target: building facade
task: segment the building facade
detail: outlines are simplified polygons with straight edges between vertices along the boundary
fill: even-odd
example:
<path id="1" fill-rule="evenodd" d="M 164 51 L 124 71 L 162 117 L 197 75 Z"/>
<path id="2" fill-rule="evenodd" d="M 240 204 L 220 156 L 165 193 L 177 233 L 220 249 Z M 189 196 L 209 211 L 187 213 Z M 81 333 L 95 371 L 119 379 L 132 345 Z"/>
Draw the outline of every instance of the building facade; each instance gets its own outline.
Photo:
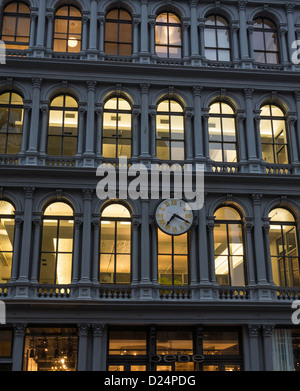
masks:
<path id="1" fill-rule="evenodd" d="M 98 371 L 191 370 L 203 371 L 298 370 L 299 364 L 300 329 L 293 315 L 292 303 L 300 296 L 299 249 L 300 191 L 300 70 L 295 41 L 300 40 L 300 5 L 298 1 L 267 0 L 263 4 L 257 0 L 189 1 L 132 0 L 128 1 L 88 0 L 38 0 L 6 1 L 1 2 L 1 37 L 6 49 L 6 64 L 0 64 L 0 221 L 0 299 L 6 304 L 6 323 L 0 327 L 0 366 L 2 370 L 27 371 L 60 370 Z M 118 159 L 122 156 L 128 158 L 128 167 L 135 163 L 156 164 L 163 174 L 173 165 L 183 171 L 189 163 L 195 176 L 196 164 L 205 165 L 204 207 L 192 212 L 192 227 L 180 235 L 160 229 L 156 217 L 161 199 L 122 199 L 100 200 L 97 196 L 97 166 L 122 169 Z"/>

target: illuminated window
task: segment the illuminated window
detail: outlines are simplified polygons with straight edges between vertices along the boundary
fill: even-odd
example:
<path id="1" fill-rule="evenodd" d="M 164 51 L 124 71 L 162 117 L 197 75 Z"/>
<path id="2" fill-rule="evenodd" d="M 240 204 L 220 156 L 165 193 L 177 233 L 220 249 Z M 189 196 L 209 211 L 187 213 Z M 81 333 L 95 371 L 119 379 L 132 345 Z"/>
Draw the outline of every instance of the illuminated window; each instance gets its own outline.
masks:
<path id="1" fill-rule="evenodd" d="M 24 348 L 23 371 L 57 371 L 61 372 L 68 371 L 77 371 L 77 365 L 78 333 L 76 328 L 37 328 L 31 327 L 26 329 L 26 334 Z"/>
<path id="2" fill-rule="evenodd" d="M 159 229 L 157 230 L 158 250 L 158 280 L 161 285 L 187 285 L 189 281 L 188 280 L 188 238 L 187 234 L 176 236 L 169 235 L 164 233 Z"/>
<path id="3" fill-rule="evenodd" d="M 235 286 L 245 286 L 244 257 L 244 251 L 243 234 L 241 217 L 235 209 L 231 207 L 222 207 L 216 211 L 215 216 L 214 238 L 215 270 L 216 280 L 220 285 Z"/>
<path id="4" fill-rule="evenodd" d="M 299 257 L 298 248 L 297 229 L 295 220 L 292 214 L 287 209 L 277 208 L 271 211 L 269 215 L 270 221 L 270 249 L 274 283 L 279 286 L 300 287 L 299 270 Z"/>
<path id="5" fill-rule="evenodd" d="M 156 18 L 155 35 L 155 48 L 157 56 L 167 58 L 181 58 L 182 56 L 181 24 L 180 19 L 175 15 L 171 13 L 165 12 L 167 13 L 162 13 Z"/>
<path id="6" fill-rule="evenodd" d="M 81 51 L 81 43 L 82 21 L 82 14 L 78 9 L 73 6 L 63 6 L 56 11 L 55 18 L 54 36 L 53 49 L 56 52 L 62 52 L 77 53 Z"/>
<path id="7" fill-rule="evenodd" d="M 126 11 L 122 9 L 115 9 L 108 12 L 106 17 L 105 36 L 105 52 L 110 55 L 129 56 L 132 54 L 132 19 L 130 14 Z"/>
<path id="8" fill-rule="evenodd" d="M 221 61 L 230 61 L 230 32 L 229 28 L 228 23 L 223 17 L 215 15 L 208 16 L 205 21 L 205 54 L 206 58 L 210 60 Z"/>
<path id="9" fill-rule="evenodd" d="M 259 18 L 254 21 L 253 41 L 254 53 L 254 57 L 257 62 L 264 63 L 279 64 L 279 59 L 278 36 L 276 27 L 273 22 L 265 18 Z"/>
<path id="10" fill-rule="evenodd" d="M 143 331 L 134 330 L 136 331 L 109 331 L 109 355 L 135 356 L 146 355 L 147 353 L 147 333 Z"/>
<path id="11" fill-rule="evenodd" d="M 76 101 L 73 97 L 66 95 L 61 95 L 53 99 L 50 106 L 48 137 L 48 155 L 57 156 L 74 156 L 77 151 L 78 123 L 78 106 Z"/>
<path id="12" fill-rule="evenodd" d="M 24 50 L 29 47 L 30 25 L 30 10 L 28 6 L 23 3 L 19 2 L 15 2 L 10 4 L 5 7 L 3 12 L 2 27 L 2 36 L 1 38 L 5 43 L 7 49 L 13 49 Z"/>
<path id="13" fill-rule="evenodd" d="M 72 263 L 73 253 L 73 228 L 74 224 L 73 217 L 73 210 L 68 204 L 61 202 L 56 202 L 49 205 L 45 210 L 43 216 L 42 248 L 41 252 L 40 269 L 40 276 L 39 280 L 40 284 L 70 284 L 71 282 Z"/>
<path id="14" fill-rule="evenodd" d="M 163 160 L 185 160 L 184 125 L 184 117 L 183 110 L 180 104 L 173 100 L 165 100 L 158 104 L 156 122 L 156 142 L 157 158 Z"/>
<path id="15" fill-rule="evenodd" d="M 235 115 L 233 109 L 227 104 L 223 102 L 217 102 L 210 105 L 208 125 L 209 135 L 209 140 L 210 158 L 215 161 L 224 162 L 237 162 L 237 150 L 236 127 Z"/>
<path id="16" fill-rule="evenodd" d="M 103 124 L 103 156 L 107 158 L 116 158 L 123 156 L 130 158 L 131 156 L 131 144 L 132 112 L 131 107 L 128 101 L 120 97 L 115 97 L 108 100 L 104 105 Z"/>
<path id="17" fill-rule="evenodd" d="M 269 163 L 282 164 L 288 164 L 288 147 L 286 127 L 285 117 L 283 112 L 279 107 L 269 104 L 261 108 L 260 134 L 261 138 L 262 150 L 262 155 L 264 160 Z"/>
<path id="18" fill-rule="evenodd" d="M 14 217 L 14 207 L 8 202 L 4 201 L 0 201 L 0 283 L 7 283 L 11 278 L 12 261 L 13 255 L 14 233 L 15 222 Z"/>
<path id="19" fill-rule="evenodd" d="M 104 209 L 101 216 L 100 249 L 100 283 L 123 284 L 130 284 L 131 280 L 131 217 L 128 209 L 121 204 L 117 204 L 116 203 L 108 206 Z"/>
<path id="20" fill-rule="evenodd" d="M 239 355 L 239 343 L 238 332 L 232 331 L 223 331 L 220 329 L 217 331 L 204 330 L 203 335 L 203 354 L 211 356 L 211 355 L 232 356 Z"/>

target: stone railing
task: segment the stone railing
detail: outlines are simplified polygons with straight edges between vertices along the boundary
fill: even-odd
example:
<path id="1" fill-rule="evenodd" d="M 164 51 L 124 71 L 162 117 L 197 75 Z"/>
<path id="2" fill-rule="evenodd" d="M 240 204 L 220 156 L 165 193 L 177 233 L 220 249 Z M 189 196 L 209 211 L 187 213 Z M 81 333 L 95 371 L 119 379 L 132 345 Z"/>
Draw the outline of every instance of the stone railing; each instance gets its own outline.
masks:
<path id="1" fill-rule="evenodd" d="M 223 300 L 234 301 L 242 301 L 249 300 L 250 297 L 249 292 L 245 287 L 220 287 L 219 290 L 219 296 L 220 300 L 225 301 Z"/>
<path id="2" fill-rule="evenodd" d="M 282 287 L 276 289 L 276 296 L 278 301 L 289 301 L 300 300 L 300 287 L 298 288 L 290 288 L 286 287 L 282 288 Z"/>

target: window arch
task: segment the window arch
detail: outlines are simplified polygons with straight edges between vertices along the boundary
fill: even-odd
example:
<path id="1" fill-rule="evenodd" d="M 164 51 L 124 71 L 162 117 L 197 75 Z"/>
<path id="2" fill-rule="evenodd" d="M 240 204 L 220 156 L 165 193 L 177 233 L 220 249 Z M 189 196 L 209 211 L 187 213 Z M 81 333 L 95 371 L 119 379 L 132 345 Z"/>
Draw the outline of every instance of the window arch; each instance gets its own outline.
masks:
<path id="1" fill-rule="evenodd" d="M 271 20 L 261 17 L 254 20 L 253 43 L 254 55 L 255 61 L 262 63 L 267 63 L 276 64 L 280 63 L 279 58 L 278 33 L 275 24 Z"/>
<path id="2" fill-rule="evenodd" d="M 0 154 L 16 154 L 20 152 L 22 140 L 23 120 L 24 111 L 23 110 L 23 100 L 21 96 L 15 92 L 11 91 L 10 92 L 6 92 L 0 95 Z"/>
<path id="3" fill-rule="evenodd" d="M 80 10 L 73 6 L 65 5 L 58 9 L 55 14 L 53 49 L 56 52 L 64 52 L 77 53 L 81 51 L 82 31 L 82 15 Z"/>
<path id="4" fill-rule="evenodd" d="M 7 49 L 13 49 L 24 50 L 29 47 L 30 29 L 30 8 L 25 4 L 21 2 L 14 2 L 9 4 L 4 8 L 2 20 L 2 33 L 1 38 L 5 43 Z"/>
<path id="5" fill-rule="evenodd" d="M 170 99 L 167 99 L 160 102 L 157 107 L 156 128 L 156 148 L 157 158 L 163 160 L 185 160 L 185 137 L 184 114 L 182 106 L 174 100 Z"/>
<path id="6" fill-rule="evenodd" d="M 270 249 L 273 275 L 274 283 L 279 286 L 300 287 L 299 267 L 298 236 L 296 222 L 294 217 L 287 209 L 281 208 L 275 208 L 269 213 L 270 223 L 270 230 L 269 234 L 270 240 Z"/>
<path id="7" fill-rule="evenodd" d="M 12 204 L 4 200 L 0 200 L 0 244 L 1 242 L 0 251 L 0 284 L 7 283 L 11 279 L 11 275 L 13 254 L 14 237 L 15 225 L 15 216 L 14 214 L 15 210 Z"/>
<path id="8" fill-rule="evenodd" d="M 158 254 L 158 282 L 163 285 L 186 285 L 189 283 L 188 262 L 188 235 L 186 234 L 175 236 L 169 235 L 163 232 L 158 227 L 157 232 Z"/>
<path id="9" fill-rule="evenodd" d="M 237 152 L 236 118 L 233 108 L 228 104 L 221 101 L 212 103 L 210 106 L 208 125 L 210 158 L 215 161 L 226 162 L 237 162 L 238 159 Z"/>
<path id="10" fill-rule="evenodd" d="M 179 18 L 175 14 L 168 12 L 163 12 L 157 16 L 156 20 L 155 31 L 155 49 L 157 57 L 172 58 L 182 58 L 182 47 L 181 26 L 181 22 Z"/>
<path id="11" fill-rule="evenodd" d="M 210 15 L 205 20 L 205 55 L 207 59 L 217 61 L 230 61 L 231 57 L 230 40 L 230 31 L 228 23 L 224 18 L 218 15 Z"/>
<path id="12" fill-rule="evenodd" d="M 225 206 L 218 209 L 215 213 L 214 242 L 215 273 L 217 282 L 221 285 L 236 286 L 245 286 L 245 270 L 244 265 L 245 257 L 243 233 L 241 217 L 236 208 Z"/>
<path id="13" fill-rule="evenodd" d="M 100 242 L 100 283 L 107 284 L 107 283 L 116 284 L 130 284 L 131 280 L 131 216 L 129 210 L 123 204 L 117 203 L 113 203 L 104 208 L 101 215 Z"/>
<path id="14" fill-rule="evenodd" d="M 64 202 L 53 202 L 44 211 L 42 221 L 42 238 L 40 266 L 39 280 L 40 284 L 70 284 L 71 282 L 73 251 L 73 233 L 74 225 L 73 210 L 70 205 Z"/>
<path id="15" fill-rule="evenodd" d="M 125 56 L 130 56 L 132 53 L 132 18 L 130 13 L 121 8 L 117 8 L 112 10 L 108 12 L 106 16 L 105 35 L 105 50 L 106 54 L 112 55 Z"/>
<path id="16" fill-rule="evenodd" d="M 131 157 L 132 143 L 132 109 L 130 103 L 125 98 L 118 96 L 108 99 L 104 105 L 103 118 L 103 137 L 102 141 L 103 149 L 103 156 L 107 158 L 117 158 L 121 156 Z"/>
<path id="17" fill-rule="evenodd" d="M 47 150 L 48 155 L 57 156 L 73 156 L 77 153 L 78 125 L 78 105 L 76 100 L 71 95 L 59 95 L 52 100 L 50 105 Z"/>
<path id="18" fill-rule="evenodd" d="M 269 103 L 261 107 L 260 122 L 260 133 L 262 148 L 262 152 L 263 160 L 269 163 L 276 164 L 289 164 L 288 149 L 288 144 L 286 128 L 286 121 L 285 116 L 282 110 L 277 106 Z"/>

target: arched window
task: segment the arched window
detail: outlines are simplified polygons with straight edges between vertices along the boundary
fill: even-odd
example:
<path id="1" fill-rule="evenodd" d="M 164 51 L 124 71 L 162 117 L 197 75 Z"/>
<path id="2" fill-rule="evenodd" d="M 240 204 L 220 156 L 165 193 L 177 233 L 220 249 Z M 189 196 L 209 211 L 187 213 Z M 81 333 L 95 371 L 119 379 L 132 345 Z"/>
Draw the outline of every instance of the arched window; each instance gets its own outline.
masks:
<path id="1" fill-rule="evenodd" d="M 66 5 L 58 9 L 55 14 L 55 22 L 54 33 L 53 50 L 56 52 L 64 52 L 77 53 L 81 51 L 82 31 L 82 15 L 80 11 L 73 6 Z"/>
<path id="2" fill-rule="evenodd" d="M 70 284 L 71 282 L 73 251 L 73 229 L 74 225 L 73 214 L 73 209 L 67 204 L 63 202 L 56 202 L 49 205 L 45 210 L 43 214 L 42 240 L 40 266 L 40 273 L 39 280 L 40 284 Z"/>
<path id="3" fill-rule="evenodd" d="M 155 47 L 156 53 L 158 57 L 169 58 L 182 58 L 182 50 L 181 27 L 181 21 L 174 13 L 164 12 L 157 16 L 156 20 L 155 31 Z"/>
<path id="4" fill-rule="evenodd" d="M 156 128 L 156 142 L 157 158 L 163 160 L 185 160 L 185 150 L 184 119 L 184 115 L 182 106 L 174 100 L 168 99 L 160 102 L 157 109 Z"/>
<path id="5" fill-rule="evenodd" d="M 50 105 L 48 137 L 48 155 L 57 156 L 74 156 L 77 151 L 78 125 L 78 105 L 75 99 L 68 95 L 60 95 L 53 99 Z"/>
<path id="6" fill-rule="evenodd" d="M 287 137 L 285 116 L 281 109 L 277 106 L 270 104 L 266 104 L 261 109 L 260 132 L 262 148 L 262 155 L 264 160 L 269 163 L 282 164 L 288 164 L 289 161 L 288 156 L 288 144 Z"/>
<path id="7" fill-rule="evenodd" d="M 210 105 L 208 125 L 209 135 L 209 142 L 210 158 L 215 161 L 224 162 L 237 162 L 237 148 L 236 125 L 235 115 L 231 106 L 223 102 L 216 102 Z"/>
<path id="8" fill-rule="evenodd" d="M 231 57 L 230 52 L 230 30 L 227 21 L 223 17 L 216 15 L 212 15 L 207 17 L 205 21 L 205 54 L 206 58 L 210 60 L 221 61 L 230 61 Z"/>
<path id="9" fill-rule="evenodd" d="M 131 216 L 129 211 L 123 204 L 115 203 L 107 206 L 103 211 L 101 215 L 100 244 L 100 283 L 121 284 L 130 284 L 131 280 Z"/>
<path id="10" fill-rule="evenodd" d="M 128 56 L 132 55 L 132 18 L 130 14 L 126 11 L 122 9 L 113 9 L 106 15 L 105 36 L 105 53 L 109 55 Z"/>
<path id="11" fill-rule="evenodd" d="M 13 49 L 24 50 L 29 47 L 30 27 L 30 11 L 29 7 L 25 4 L 21 2 L 15 2 L 9 4 L 4 8 L 2 22 L 2 34 L 1 38 L 5 43 L 7 49 Z"/>
<path id="12" fill-rule="evenodd" d="M 130 158 L 131 156 L 131 148 L 132 140 L 131 136 L 132 122 L 132 111 L 131 106 L 128 101 L 121 97 L 113 97 L 106 102 L 104 106 L 103 123 L 103 141 L 102 139 L 103 150 L 102 155 L 107 158 L 116 158 L 123 156 Z"/>
<path id="13" fill-rule="evenodd" d="M 280 63 L 279 58 L 278 35 L 276 27 L 273 22 L 265 18 L 257 18 L 254 22 L 253 41 L 254 55 L 255 61 L 262 63 L 267 63 L 276 64 Z"/>
<path id="14" fill-rule="evenodd" d="M 158 253 L 158 282 L 163 285 L 186 285 L 189 283 L 188 266 L 188 238 L 187 234 L 176 236 L 169 235 L 164 233 L 159 229 L 157 229 Z"/>
<path id="15" fill-rule="evenodd" d="M 14 237 L 15 219 L 14 212 L 14 208 L 9 202 L 1 200 L 0 203 L 0 284 L 7 283 L 11 278 L 11 274 L 13 253 Z"/>
<path id="16" fill-rule="evenodd" d="M 271 259 L 272 265 L 273 277 L 275 284 L 279 286 L 300 287 L 299 270 L 299 261 L 298 244 L 297 231 L 295 219 L 291 213 L 287 210 L 282 208 L 276 208 L 269 213 L 270 223 L 270 232 L 269 230 Z"/>
<path id="17" fill-rule="evenodd" d="M 220 285 L 237 286 L 245 286 L 245 278 L 244 261 L 245 257 L 244 252 L 244 245 L 242 223 L 240 214 L 233 208 L 225 206 L 218 209 L 215 213 L 214 242 L 215 264 L 215 270 L 216 280 Z"/>
<path id="18" fill-rule="evenodd" d="M 16 154 L 20 152 L 21 148 L 22 139 L 23 119 L 23 100 L 21 96 L 14 92 L 6 92 L 0 95 L 0 154 Z"/>

